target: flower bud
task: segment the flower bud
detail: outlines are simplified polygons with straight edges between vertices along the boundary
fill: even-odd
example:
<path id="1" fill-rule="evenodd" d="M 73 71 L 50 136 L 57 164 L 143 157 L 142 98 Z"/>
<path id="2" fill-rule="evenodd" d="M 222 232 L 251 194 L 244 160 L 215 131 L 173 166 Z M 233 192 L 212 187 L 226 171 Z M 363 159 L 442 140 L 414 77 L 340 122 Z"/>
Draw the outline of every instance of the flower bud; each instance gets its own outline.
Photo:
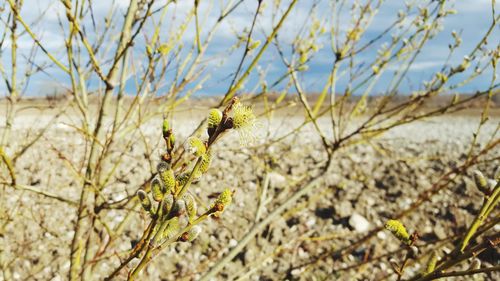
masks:
<path id="1" fill-rule="evenodd" d="M 186 227 L 190 224 L 189 219 L 185 216 L 181 216 L 178 221 L 179 223 L 179 228 L 182 229 Z"/>
<path id="2" fill-rule="evenodd" d="M 212 158 L 212 154 L 210 150 L 202 156 L 202 161 L 199 169 L 201 173 L 206 173 L 208 170 L 210 166 Z"/>
<path id="3" fill-rule="evenodd" d="M 297 71 L 302 72 L 306 71 L 310 68 L 309 67 L 308 65 L 300 65 L 297 69 Z"/>
<path id="4" fill-rule="evenodd" d="M 409 258 L 416 259 L 418 257 L 419 251 L 418 247 L 417 247 L 414 245 L 410 246 L 409 249 L 410 249 L 408 254 Z"/>
<path id="5" fill-rule="evenodd" d="M 189 221 L 191 221 L 196 217 L 197 213 L 197 206 L 196 202 L 194 198 L 191 194 L 187 193 L 183 196 L 183 200 L 185 201 L 187 214 L 189 218 Z"/>
<path id="6" fill-rule="evenodd" d="M 206 153 L 206 147 L 203 141 L 196 137 L 190 137 L 187 142 L 187 150 L 191 153 L 199 157 Z"/>
<path id="7" fill-rule="evenodd" d="M 255 116 L 250 106 L 245 106 L 238 102 L 234 105 L 233 112 L 234 110 L 233 119 L 233 125 L 235 129 L 241 129 L 252 125 L 255 121 Z"/>
<path id="8" fill-rule="evenodd" d="M 223 115 L 221 111 L 215 108 L 210 110 L 208 118 L 208 128 L 213 128 L 217 127 L 220 123 L 222 119 Z"/>
<path id="9" fill-rule="evenodd" d="M 152 205 L 150 199 L 147 194 L 144 190 L 141 189 L 137 191 L 137 196 L 139 199 L 142 206 L 144 210 L 149 212 L 151 209 Z"/>
<path id="10" fill-rule="evenodd" d="M 488 194 L 491 194 L 498 184 L 498 181 L 493 179 L 489 179 L 487 180 L 488 184 Z"/>
<path id="11" fill-rule="evenodd" d="M 173 217 L 173 218 L 169 220 L 167 225 L 163 231 L 162 236 L 164 238 L 170 238 L 176 234 L 179 230 L 179 218 L 177 217 Z"/>
<path id="12" fill-rule="evenodd" d="M 163 214 L 168 214 L 170 211 L 172 207 L 174 200 L 173 195 L 169 194 L 163 198 Z"/>
<path id="13" fill-rule="evenodd" d="M 179 192 L 180 188 L 182 188 L 187 182 L 191 174 L 186 172 L 181 174 L 176 178 L 177 185 L 176 183 L 176 188 L 175 193 Z"/>
<path id="14" fill-rule="evenodd" d="M 174 206 L 172 212 L 173 215 L 178 217 L 182 215 L 186 212 L 186 202 L 182 199 L 176 201 Z"/>
<path id="15" fill-rule="evenodd" d="M 169 123 L 167 119 L 165 119 L 163 120 L 162 129 L 163 137 L 165 138 L 169 136 L 170 134 L 170 127 Z"/>
<path id="16" fill-rule="evenodd" d="M 256 40 L 254 41 L 250 44 L 248 49 L 251 50 L 253 50 L 259 47 L 261 43 L 260 40 Z"/>
<path id="17" fill-rule="evenodd" d="M 221 213 L 229 206 L 232 201 L 232 197 L 233 193 L 229 189 L 225 189 L 218 197 L 212 205 L 211 208 L 212 208 L 214 212 L 218 212 Z"/>
<path id="18" fill-rule="evenodd" d="M 175 136 L 172 132 L 172 134 L 170 134 L 169 139 L 169 141 L 173 148 L 175 141 Z"/>
<path id="19" fill-rule="evenodd" d="M 153 198 L 156 202 L 158 202 L 162 201 L 164 194 L 164 189 L 161 184 L 160 179 L 159 181 L 158 177 L 155 177 L 151 182 L 151 190 Z"/>
<path id="20" fill-rule="evenodd" d="M 426 275 L 432 273 L 435 269 L 438 259 L 437 253 L 434 251 L 433 251 L 430 256 L 427 262 L 425 273 Z"/>
<path id="21" fill-rule="evenodd" d="M 164 190 L 164 194 L 168 194 L 171 193 L 175 186 L 175 178 L 173 170 L 172 170 L 168 164 L 164 162 L 160 162 L 160 163 L 157 168 L 161 180 L 163 184 Z"/>
<path id="22" fill-rule="evenodd" d="M 306 52 L 302 52 L 299 59 L 299 62 L 301 65 L 306 63 L 308 59 L 308 54 Z"/>
<path id="23" fill-rule="evenodd" d="M 196 239 L 201 232 L 201 227 L 197 225 L 195 225 L 188 231 L 182 234 L 179 238 L 180 241 L 185 242 L 191 242 Z"/>
<path id="24" fill-rule="evenodd" d="M 476 186 L 480 192 L 481 192 L 484 194 L 488 194 L 489 192 L 487 179 L 484 176 L 479 170 L 475 170 L 474 172 L 473 170 L 474 179 Z"/>
<path id="25" fill-rule="evenodd" d="M 481 268 L 481 260 L 476 257 L 472 258 L 469 269 L 472 270 L 476 270 Z"/>
<path id="26" fill-rule="evenodd" d="M 494 173 L 494 179 L 498 181 L 500 181 L 500 167 L 499 165 Z"/>
<path id="27" fill-rule="evenodd" d="M 163 55 L 169 54 L 168 53 L 171 49 L 170 45 L 165 43 L 165 44 L 160 45 L 158 49 L 158 52 Z"/>

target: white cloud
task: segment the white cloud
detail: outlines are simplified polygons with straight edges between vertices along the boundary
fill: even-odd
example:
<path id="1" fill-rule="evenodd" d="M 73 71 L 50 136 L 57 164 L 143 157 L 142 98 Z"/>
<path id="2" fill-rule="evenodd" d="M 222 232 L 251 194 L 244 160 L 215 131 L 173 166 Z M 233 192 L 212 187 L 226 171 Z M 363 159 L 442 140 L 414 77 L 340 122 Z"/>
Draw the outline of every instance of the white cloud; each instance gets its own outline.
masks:
<path id="1" fill-rule="evenodd" d="M 416 62 L 411 65 L 409 69 L 409 71 L 420 71 L 437 67 L 442 66 L 443 62 L 435 61 L 423 61 L 419 62 Z M 402 66 L 400 65 L 392 65 L 388 67 L 388 70 L 397 70 L 401 69 Z"/>

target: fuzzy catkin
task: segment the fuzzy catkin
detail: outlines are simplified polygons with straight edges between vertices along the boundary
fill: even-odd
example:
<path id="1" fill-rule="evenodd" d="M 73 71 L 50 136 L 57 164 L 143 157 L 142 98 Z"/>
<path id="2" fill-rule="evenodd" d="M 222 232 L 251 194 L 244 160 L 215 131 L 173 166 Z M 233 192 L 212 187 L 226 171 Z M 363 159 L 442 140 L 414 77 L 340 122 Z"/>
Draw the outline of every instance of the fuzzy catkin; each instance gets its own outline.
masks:
<path id="1" fill-rule="evenodd" d="M 212 158 L 212 155 L 210 150 L 208 150 L 202 157 L 201 163 L 199 171 L 203 174 L 207 172 L 210 167 L 211 162 Z"/>
<path id="2" fill-rule="evenodd" d="M 137 192 L 137 196 L 139 199 L 142 206 L 145 211 L 150 211 L 152 206 L 151 201 L 147 194 L 144 190 L 138 190 Z"/>
<path id="3" fill-rule="evenodd" d="M 187 233 L 187 241 L 191 242 L 197 238 L 201 232 L 202 230 L 200 226 L 196 225 L 195 224 Z"/>
<path id="4" fill-rule="evenodd" d="M 163 212 L 164 214 L 168 214 L 170 211 L 173 205 L 174 201 L 173 195 L 169 194 L 163 198 Z"/>
<path id="5" fill-rule="evenodd" d="M 388 220 L 385 225 L 385 228 L 388 230 L 397 238 L 402 242 L 406 244 L 410 244 L 411 240 L 410 241 L 410 236 L 407 231 L 403 224 L 400 221 L 396 220 Z"/>
<path id="6" fill-rule="evenodd" d="M 196 137 L 190 137 L 187 142 L 188 147 L 187 148 L 189 152 L 199 157 L 200 156 L 204 155 L 206 152 L 206 147 L 202 140 Z"/>
<path id="7" fill-rule="evenodd" d="M 433 251 L 430 256 L 427 262 L 425 273 L 425 274 L 429 274 L 433 272 L 436 266 L 438 259 L 438 257 L 435 251 Z"/>
<path id="8" fill-rule="evenodd" d="M 151 191 L 153 198 L 156 202 L 161 202 L 164 196 L 164 189 L 160 181 L 156 176 L 151 182 Z"/>
<path id="9" fill-rule="evenodd" d="M 162 237 L 165 238 L 170 238 L 178 232 L 180 227 L 179 226 L 179 218 L 177 217 L 172 217 L 174 218 L 170 219 L 167 226 L 164 230 L 162 234 Z"/>
<path id="10" fill-rule="evenodd" d="M 488 193 L 488 182 L 486 178 L 484 176 L 479 170 L 475 170 L 473 173 L 476 186 L 480 192 L 484 193 Z"/>
<path id="11" fill-rule="evenodd" d="M 222 120 L 222 117 L 223 115 L 221 111 L 217 109 L 211 109 L 209 113 L 208 120 L 208 128 L 214 128 L 218 126 Z"/>
<path id="12" fill-rule="evenodd" d="M 175 176 L 173 171 L 166 162 L 161 162 L 158 166 L 158 173 L 161 180 L 163 184 L 164 189 L 164 193 L 167 194 L 171 193 L 175 186 Z"/>
<path id="13" fill-rule="evenodd" d="M 186 206 L 186 210 L 189 220 L 192 221 L 195 217 L 197 213 L 197 206 L 196 202 L 194 198 L 191 194 L 187 193 L 183 196 L 183 200 L 185 201 Z"/>

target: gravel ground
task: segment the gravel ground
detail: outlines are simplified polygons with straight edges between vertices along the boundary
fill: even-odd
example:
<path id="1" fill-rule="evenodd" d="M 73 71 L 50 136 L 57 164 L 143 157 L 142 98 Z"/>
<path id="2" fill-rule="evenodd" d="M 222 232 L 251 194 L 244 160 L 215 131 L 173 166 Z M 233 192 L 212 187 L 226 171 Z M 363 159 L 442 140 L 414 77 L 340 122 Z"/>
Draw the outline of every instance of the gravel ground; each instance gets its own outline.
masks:
<path id="1" fill-rule="evenodd" d="M 332 170 L 322 180 L 315 190 L 274 221 L 233 260 L 216 280 L 236 279 L 251 280 L 395 280 L 389 259 L 403 259 L 400 243 L 385 230 L 347 255 L 335 256 L 336 251 L 349 245 L 411 204 L 421 192 L 429 188 L 442 175 L 465 160 L 479 117 L 466 115 L 452 115 L 418 122 L 397 128 L 374 140 L 343 149 L 335 155 Z M 140 280 L 187 280 L 196 279 L 234 246 L 256 220 L 265 216 L 300 186 L 295 185 L 306 175 L 314 175 L 316 167 L 326 159 L 313 127 L 305 127 L 300 133 L 272 145 L 241 148 L 237 135 L 231 135 L 216 145 L 214 162 L 208 174 L 191 187 L 191 191 L 204 202 L 211 202 L 208 196 L 227 187 L 236 190 L 234 202 L 219 220 L 210 220 L 203 223 L 203 233 L 192 243 L 181 243 L 169 248 L 150 264 Z M 0 195 L 0 267 L 9 269 L 11 280 L 65 280 L 69 267 L 69 245 L 72 239 L 75 208 L 69 204 L 26 191 L 22 191 L 3 186 Z M 74 173 L 83 169 L 80 165 L 86 148 L 81 135 L 71 128 L 69 118 L 64 118 L 50 128 L 42 139 L 17 161 L 18 183 L 74 201 L 79 198 L 81 181 Z M 418 244 L 422 258 L 444 239 L 463 233 L 481 206 L 481 196 L 469 177 L 458 177 L 447 187 L 413 213 L 401 220 L 411 232 L 418 231 L 421 238 Z M 102 194 L 106 199 L 119 200 L 133 193 L 153 172 L 160 153 L 159 120 L 154 120 L 142 128 L 142 134 L 129 135 L 119 140 L 119 146 L 131 140 L 134 145 L 127 151 L 112 151 L 113 158 L 123 152 L 124 160 Z M 143 212 L 136 211 L 126 226 L 123 234 L 110 252 L 128 251 L 133 241 L 138 239 L 149 220 Z M 7 151 L 14 150 L 51 119 L 47 116 L 26 115 L 18 119 L 13 134 L 19 139 Z M 259 143 L 281 135 L 303 120 L 298 117 L 276 117 L 270 125 L 263 121 L 259 134 Z M 180 140 L 196 126 L 198 116 L 186 116 L 173 124 Z M 112 257 L 94 267 L 93 280 L 100 280 L 118 264 L 118 257 Z M 485 125 L 478 139 L 478 148 L 486 143 L 500 120 L 496 116 Z M 112 210 L 103 213 L 102 220 L 114 228 L 124 217 L 125 211 Z M 480 254 L 484 266 L 498 263 L 500 255 L 496 248 Z M 500 280 L 500 274 L 492 273 L 457 280 Z M 478 166 L 487 175 L 491 175 L 499 164 L 499 160 Z M 266 172 L 270 181 L 263 205 L 258 212 Z M 422 262 L 409 265 L 405 278 L 421 270 Z M 321 120 L 320 124 L 328 135 L 329 123 Z M 441 256 L 452 248 L 446 244 L 439 252 Z M 488 158 L 500 157 L 500 151 L 496 150 Z M 98 232 L 99 239 L 108 239 L 104 232 Z M 154 157 L 150 160 L 143 156 L 151 151 Z M 6 176 L 6 170 L 0 170 L 2 177 Z M 362 266 L 350 267 L 371 260 Z M 0 273 L 0 280 L 8 279 Z"/>

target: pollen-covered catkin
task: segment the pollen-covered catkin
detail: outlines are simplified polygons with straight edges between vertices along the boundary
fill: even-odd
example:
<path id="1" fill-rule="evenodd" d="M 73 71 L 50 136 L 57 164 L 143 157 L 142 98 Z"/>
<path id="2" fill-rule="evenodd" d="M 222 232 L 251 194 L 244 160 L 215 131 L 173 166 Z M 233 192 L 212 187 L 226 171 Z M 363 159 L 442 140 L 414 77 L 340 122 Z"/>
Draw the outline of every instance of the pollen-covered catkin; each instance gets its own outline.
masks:
<path id="1" fill-rule="evenodd" d="M 215 128 L 219 125 L 222 120 L 223 115 L 221 111 L 217 109 L 211 109 L 209 113 L 208 120 L 208 128 Z"/>
<path id="2" fill-rule="evenodd" d="M 406 244 L 410 244 L 411 240 L 410 241 L 410 236 L 407 231 L 403 224 L 400 221 L 396 220 L 388 220 L 385 225 L 385 228 L 388 230 L 397 238 L 402 242 Z"/>
<path id="3" fill-rule="evenodd" d="M 242 105 L 241 103 L 237 102 L 233 108 L 233 115 L 232 120 L 234 129 L 236 129 L 239 134 L 240 138 L 240 143 L 245 144 L 254 141 L 255 137 L 255 133 L 254 131 L 257 125 L 257 120 L 255 116 L 251 107 Z"/>

